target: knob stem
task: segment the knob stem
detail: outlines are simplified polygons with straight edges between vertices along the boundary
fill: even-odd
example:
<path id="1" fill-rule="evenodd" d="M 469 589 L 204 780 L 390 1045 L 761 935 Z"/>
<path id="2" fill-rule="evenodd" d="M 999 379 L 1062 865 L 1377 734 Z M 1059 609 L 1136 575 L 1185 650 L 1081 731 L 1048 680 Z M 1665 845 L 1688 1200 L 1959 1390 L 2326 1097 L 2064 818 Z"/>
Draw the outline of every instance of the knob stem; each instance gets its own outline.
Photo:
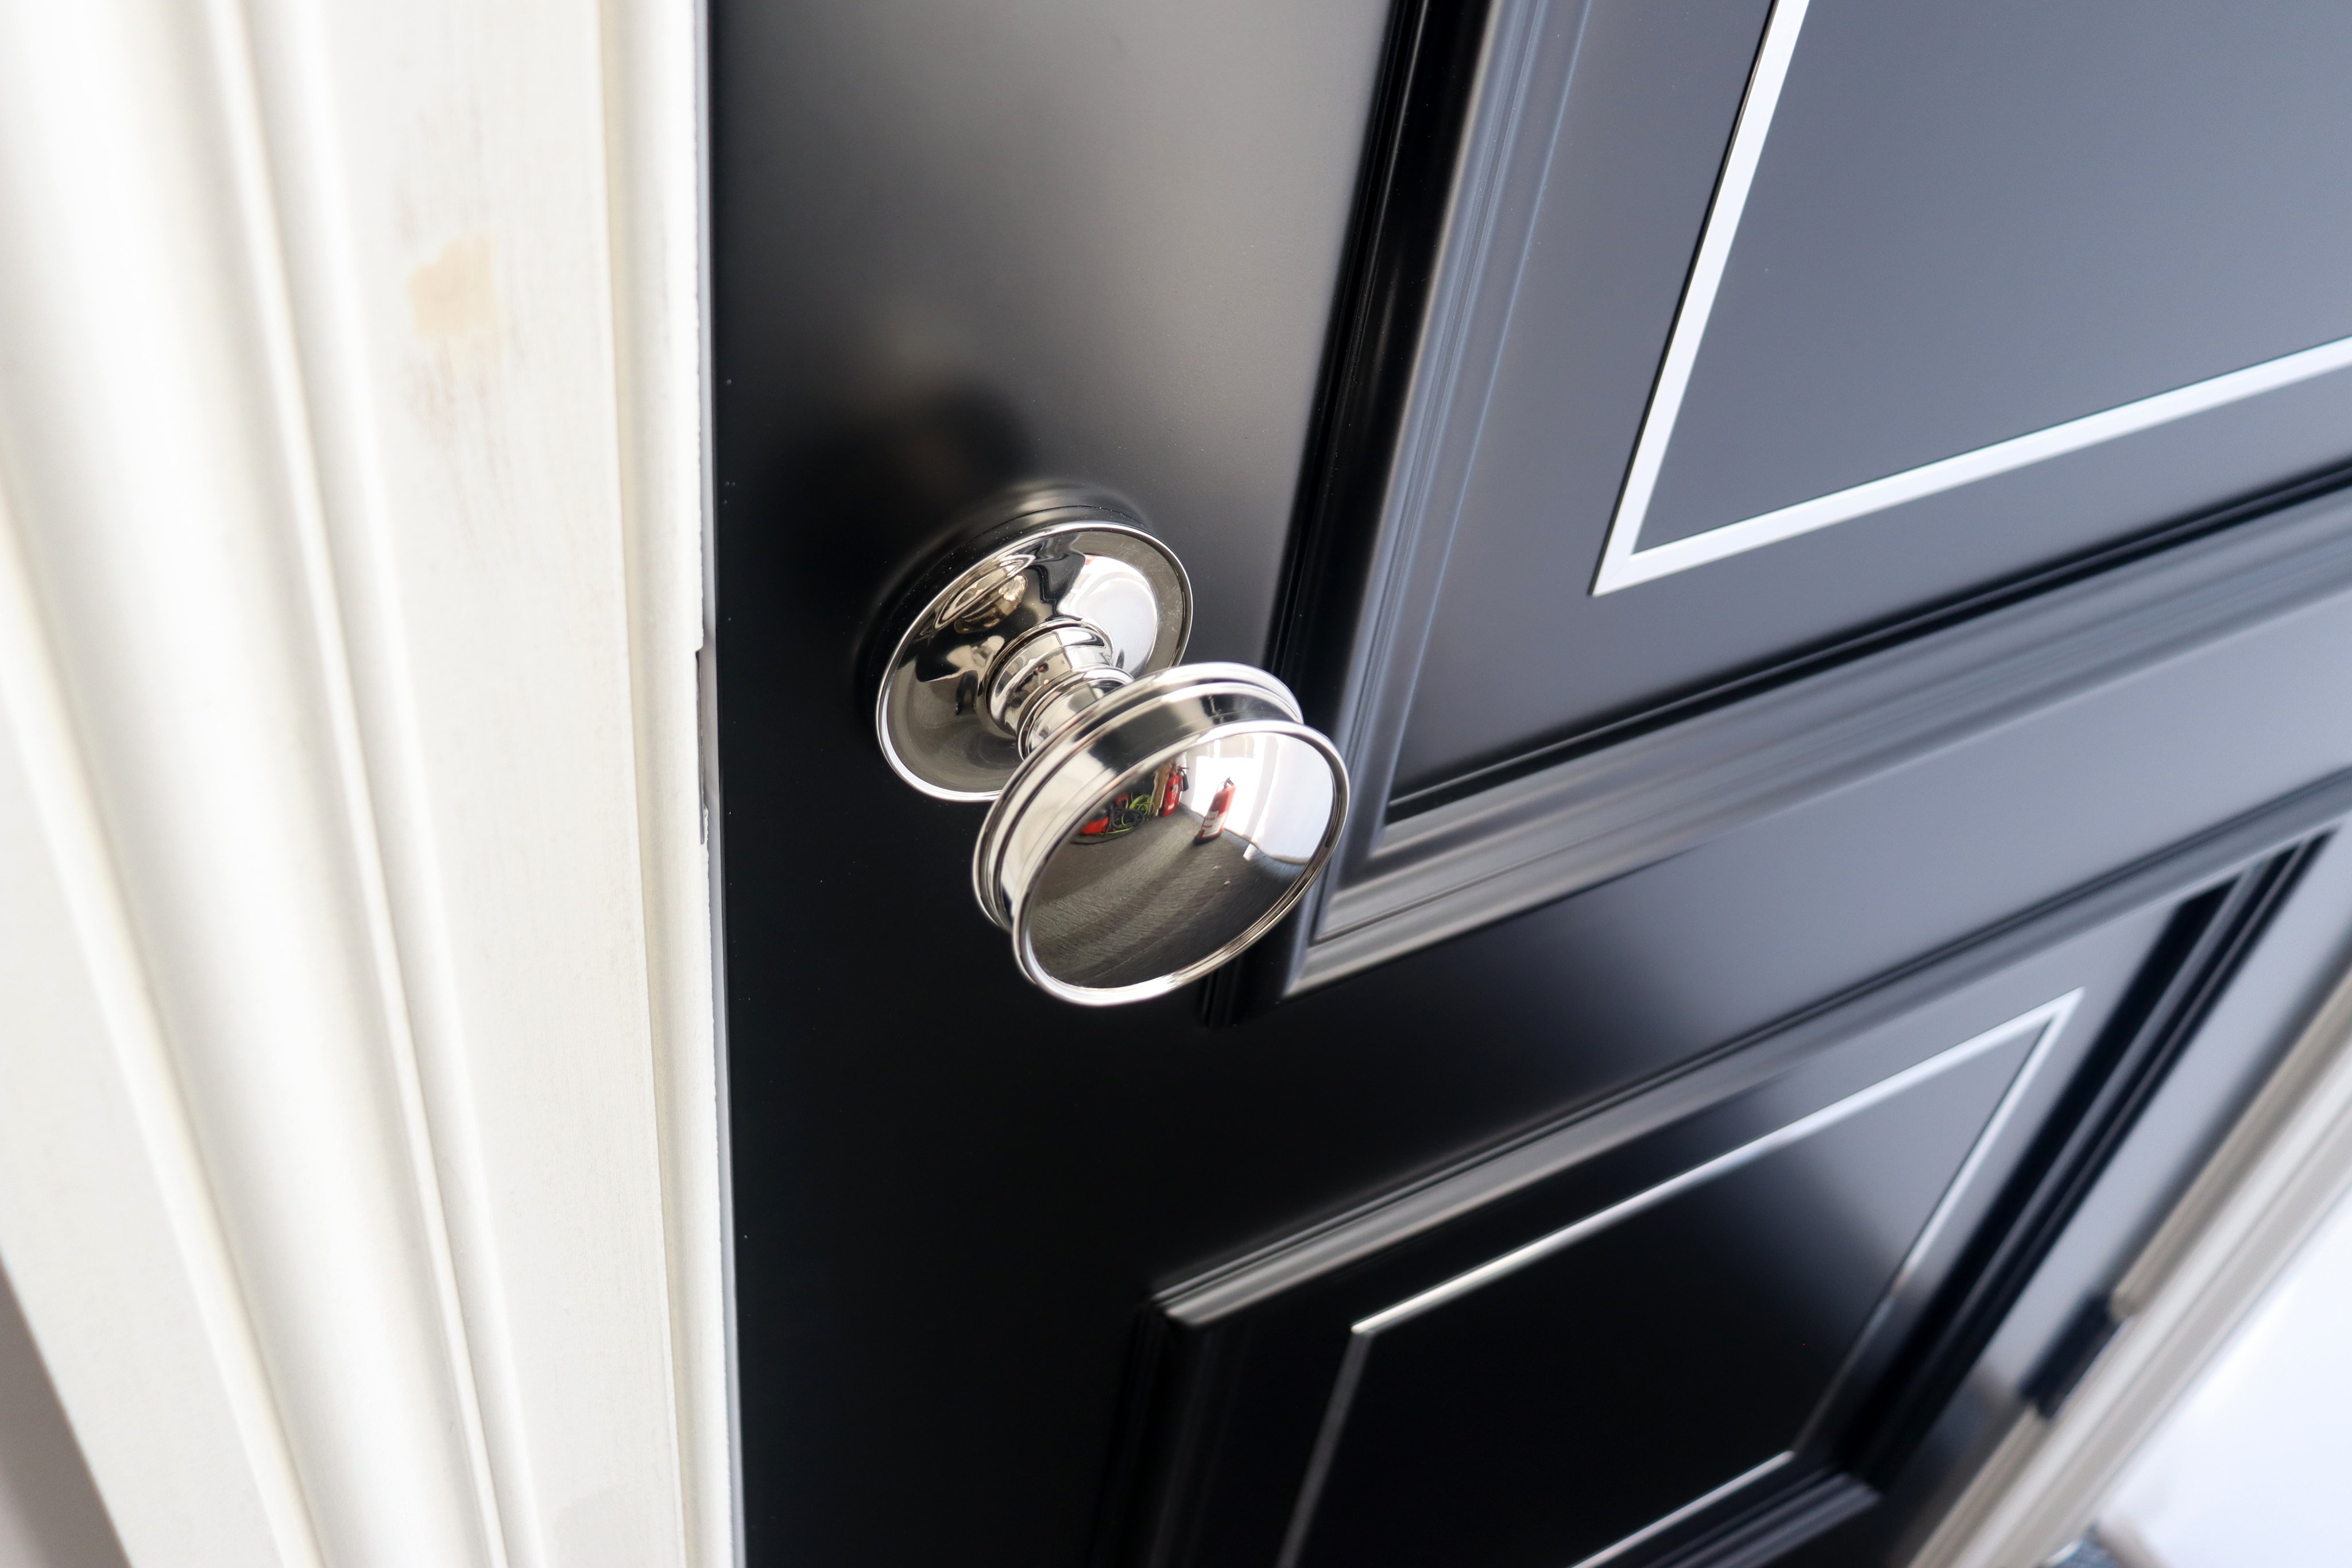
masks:
<path id="1" fill-rule="evenodd" d="M 1021 755 L 1026 758 L 1073 719 L 1134 678 L 1118 665 L 1112 642 L 1102 630 L 1080 619 L 1058 619 L 1032 629 L 1009 643 L 993 662 L 983 679 L 983 704 L 991 723 L 1013 738 Z"/>

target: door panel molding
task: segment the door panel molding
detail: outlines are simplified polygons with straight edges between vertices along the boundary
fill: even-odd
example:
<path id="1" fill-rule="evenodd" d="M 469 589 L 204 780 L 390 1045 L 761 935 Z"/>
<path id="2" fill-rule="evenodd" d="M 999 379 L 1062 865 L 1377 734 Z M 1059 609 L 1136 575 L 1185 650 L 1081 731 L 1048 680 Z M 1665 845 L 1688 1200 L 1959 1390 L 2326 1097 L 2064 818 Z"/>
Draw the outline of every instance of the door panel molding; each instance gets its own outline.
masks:
<path id="1" fill-rule="evenodd" d="M 1845 1120 L 2029 1032 L 2036 1041 L 2011 1089 L 1987 1124 L 1985 1137 L 1995 1136 L 2083 997 L 2078 988 L 1779 1128 L 1595 1213 L 1370 1314 L 1351 1325 L 1351 1333 L 1368 1339 L 1504 1277 L 1686 1190 Z M 1954 1180 L 1955 1193 L 1979 1163 L 1982 1138 L 1977 1150 Z M 1948 1201 L 1922 1231 L 1921 1248 L 1933 1240 Z"/>
<path id="2" fill-rule="evenodd" d="M 2099 1254 L 2074 1223 L 2216 1007 L 2352 803 L 2352 774 L 2288 796 L 1886 976 L 1528 1135 L 1161 1291 L 1140 1329 L 1098 1547 L 1105 1562 L 1178 1564 L 1260 1550 L 1304 1563 L 1317 1489 L 1328 1479 L 1377 1336 L 1570 1253 L 1619 1224 L 1853 1118 L 2032 1032 L 1888 1269 L 1880 1301 L 1793 1433 L 1799 1460 L 1773 1466 L 1771 1482 L 1669 1511 L 1607 1550 L 1618 1557 L 1662 1552 L 1677 1563 L 1748 1562 L 1869 1512 L 1902 1486 L 1927 1416 L 1948 1405 L 1952 1375 L 1976 1364 L 2026 1291 L 2098 1290 Z M 2025 988 L 2073 985 L 1946 1046 L 1920 1049 L 1918 1035 Z M 2275 1041 L 2233 1028 L 2202 1082 L 2256 1070 Z M 2301 926 L 2337 923 L 2345 873 L 2339 868 Z M 2095 1014 L 2065 1033 L 2053 1027 L 2074 1014 L 2095 970 Z M 2168 1149 L 2194 1133 L 2174 1117 L 2146 1135 Z"/>
<path id="3" fill-rule="evenodd" d="M 1305 990 L 1665 858 L 1809 796 L 1884 772 L 2036 712 L 2045 712 L 2300 610 L 2343 621 L 2352 639 L 2352 498 L 2327 495 L 2221 520 L 2220 529 L 2165 550 L 2137 546 L 2122 563 L 2085 562 L 2038 593 L 2023 591 L 1971 617 L 1958 610 L 1943 624 L 1867 656 L 1822 669 L 1390 822 L 1324 898 L 1313 940 L 1304 945 L 1290 990 Z M 2315 717 L 2344 705 L 2315 691 Z"/>
<path id="4" fill-rule="evenodd" d="M 1965 1284 L 1948 1293 L 1890 1375 L 1886 1391 L 1860 1418 L 1865 1436 L 1850 1449 L 1850 1462 L 1867 1480 L 1890 1485 L 2018 1303 L 2116 1156 L 2326 840 L 2323 833 L 2275 853 L 2224 886 L 2183 903 L 2136 996 L 2127 998 L 2096 1059 L 2021 1166 L 2001 1202 L 2001 1219 L 1979 1239 L 1958 1269 Z M 2047 1351 L 2032 1379 L 2033 1398 L 2052 1401 L 2052 1370 L 2069 1380 L 2079 1369 L 2062 1366 L 2068 1347 L 2062 1343 Z"/>
<path id="5" fill-rule="evenodd" d="M 1465 1297 L 1685 1192 L 1824 1131 L 2024 1036 L 2033 1042 L 1886 1287 L 1889 1296 L 1900 1293 L 1934 1244 L 2056 1043 L 2084 994 L 2079 988 L 1786 1124 L 1354 1322 L 1306 1472 L 1277 1568 L 1292 1568 L 1306 1542 L 1324 1482 L 1342 1437 L 1356 1394 L 1381 1333 Z M 1577 1563 L 1574 1568 L 1596 1568 L 1696 1516 L 1796 1460 L 1819 1413 L 1784 1450 Z M 1837 1392 L 1833 1382 L 1822 1405 Z"/>
<path id="6" fill-rule="evenodd" d="M 1804 1014 L 1731 1041 L 1681 1069 L 1666 1082 L 1639 1087 L 1580 1113 L 1561 1126 L 1542 1128 L 1367 1205 L 1213 1267 L 1161 1292 L 1160 1305 L 1174 1321 L 1192 1325 L 1210 1322 L 1449 1220 L 1717 1101 L 1745 1091 L 1849 1033 L 1873 1028 L 2142 905 L 2233 873 L 2251 860 L 2312 834 L 2352 810 L 2352 772 L 2346 772 L 2172 846 L 1886 976 L 1822 1002 Z"/>
<path id="7" fill-rule="evenodd" d="M 1290 929 L 1213 983 L 1210 1016 L 1229 1019 L 1633 871 L 1757 820 L 1807 794 L 1871 776 L 2212 641 L 2351 581 L 2317 500 L 2352 477 L 2342 470 L 2262 479 L 2263 492 L 2194 507 L 2131 534 L 1775 659 L 1572 735 L 1399 794 L 1398 761 L 1515 313 L 1520 308 L 1568 105 L 1600 0 L 1499 0 L 1433 21 L 1411 5 L 1401 11 L 1357 209 L 1356 260 L 1343 277 L 1330 361 L 1268 659 L 1343 748 L 1361 801 L 1323 887 Z M 1803 504 L 1884 502 L 1883 486 L 1944 487 L 2118 439 L 2129 431 L 2294 385 L 2319 386 L 2352 359 L 2352 340 L 2339 340 Z M 1668 369 L 1696 358 L 1708 279 L 1727 262 L 1741 195 L 1772 122 L 1762 93 L 1787 68 L 1806 7 L 1785 0 L 1764 16 L 1744 107 L 1730 130 L 1711 211 L 1693 229 L 1696 269 L 1659 341 Z M 1607 547 L 1627 559 L 1669 563 L 1674 551 L 1714 548 L 1715 532 L 1637 551 L 1633 514 L 1620 507 Z M 1627 435 L 1661 463 L 1672 422 L 1664 398 Z M 2301 548 L 2311 554 L 2272 576 L 2270 552 Z M 2076 657 L 2093 658 L 2096 671 L 2057 672 Z"/>
<path id="8" fill-rule="evenodd" d="M 2352 979 L 2341 979 L 2116 1286 L 2109 1306 L 2120 1326 L 2073 1392 L 2055 1411 L 2021 1410 L 1974 1479 L 1915 1549 L 1910 1568 L 1992 1568 L 2044 1559 L 2076 1540 L 2128 1463 L 2352 1185 Z"/>
<path id="9" fill-rule="evenodd" d="M 1776 1473 L 1799 1458 L 1796 1450 L 1790 1449 L 1780 1452 L 1627 1536 L 1573 1564 L 1573 1568 L 1597 1568 L 1622 1556 Z"/>

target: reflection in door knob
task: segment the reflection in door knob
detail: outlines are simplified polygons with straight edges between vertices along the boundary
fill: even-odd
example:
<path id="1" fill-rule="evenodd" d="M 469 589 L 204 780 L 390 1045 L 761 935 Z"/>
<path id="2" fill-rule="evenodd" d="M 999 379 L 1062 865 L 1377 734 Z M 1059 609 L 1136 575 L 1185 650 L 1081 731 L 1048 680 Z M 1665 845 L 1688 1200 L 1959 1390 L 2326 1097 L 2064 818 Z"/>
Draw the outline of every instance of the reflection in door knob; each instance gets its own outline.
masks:
<path id="1" fill-rule="evenodd" d="M 1294 696 L 1271 674 L 1236 664 L 1176 664 L 1190 629 L 1190 584 L 1172 553 L 1114 508 L 1090 500 L 1032 507 L 940 562 L 915 590 L 915 609 L 881 678 L 877 732 L 890 765 L 915 788 L 947 800 L 993 800 L 975 848 L 971 882 L 983 912 L 1011 934 L 1016 959 L 1030 980 L 1065 1000 L 1104 1006 L 1161 995 L 1218 967 L 1268 931 L 1303 898 L 1330 856 L 1347 811 L 1347 772 L 1332 743 L 1303 722 Z"/>

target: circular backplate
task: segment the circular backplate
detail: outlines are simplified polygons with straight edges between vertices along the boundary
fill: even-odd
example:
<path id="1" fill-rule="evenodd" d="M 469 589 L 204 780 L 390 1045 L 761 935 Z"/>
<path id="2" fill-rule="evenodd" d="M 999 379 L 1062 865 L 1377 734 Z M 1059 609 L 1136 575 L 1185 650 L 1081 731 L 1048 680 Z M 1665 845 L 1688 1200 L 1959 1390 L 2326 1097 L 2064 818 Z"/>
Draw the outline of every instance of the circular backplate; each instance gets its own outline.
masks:
<path id="1" fill-rule="evenodd" d="M 1167 547 L 1108 507 L 1077 504 L 1029 513 L 985 532 L 945 559 L 917 588 L 918 604 L 882 674 L 876 709 L 877 734 L 887 759 L 899 775 L 922 792 L 945 800 L 982 800 L 995 798 L 1022 760 L 1013 736 L 989 716 L 982 686 L 989 667 L 1012 641 L 1051 620 L 1085 621 L 1108 635 L 1117 666 L 1131 676 L 1146 676 L 1180 659 L 1191 625 L 1191 591 L 1181 566 Z"/>
<path id="2" fill-rule="evenodd" d="M 1345 768 L 1328 740 L 1302 723 L 1291 694 L 1270 675 L 1241 665 L 1197 664 L 1165 671 L 1121 689 L 1074 721 L 1024 763 L 988 816 L 974 853 L 974 890 L 986 914 L 1011 932 L 1016 959 L 1034 983 L 1067 1001 L 1107 1006 L 1164 994 L 1223 965 L 1265 934 L 1303 898 L 1332 852 L 1348 806 Z"/>

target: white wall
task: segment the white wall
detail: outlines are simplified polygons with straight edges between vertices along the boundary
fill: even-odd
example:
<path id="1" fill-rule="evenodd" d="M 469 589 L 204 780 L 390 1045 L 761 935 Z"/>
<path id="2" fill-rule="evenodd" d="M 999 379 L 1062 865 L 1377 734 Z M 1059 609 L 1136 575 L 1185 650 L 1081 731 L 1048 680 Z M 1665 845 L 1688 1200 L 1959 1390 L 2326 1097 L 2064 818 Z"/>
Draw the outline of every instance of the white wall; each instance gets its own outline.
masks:
<path id="1" fill-rule="evenodd" d="M 2352 1483 L 2352 1205 L 2339 1200 L 2337 1207 L 2130 1468 L 2100 1516 L 2099 1531 L 2151 1568 L 2331 1568 L 2352 1564 L 2352 1513 L 2345 1494 Z"/>

